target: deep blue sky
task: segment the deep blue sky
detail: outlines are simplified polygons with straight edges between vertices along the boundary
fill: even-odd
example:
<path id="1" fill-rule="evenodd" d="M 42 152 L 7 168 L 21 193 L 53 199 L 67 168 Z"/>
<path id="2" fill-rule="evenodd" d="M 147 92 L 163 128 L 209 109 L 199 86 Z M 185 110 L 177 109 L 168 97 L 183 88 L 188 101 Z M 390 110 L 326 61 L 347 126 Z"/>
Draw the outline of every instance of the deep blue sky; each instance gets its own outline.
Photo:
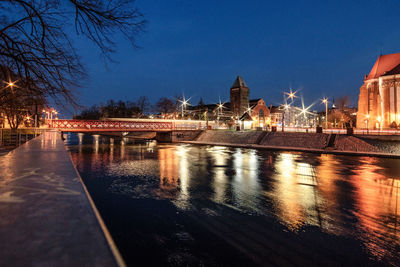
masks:
<path id="1" fill-rule="evenodd" d="M 400 17 L 400 0 L 310 1 L 207 0 L 199 1 L 169 0 L 137 0 L 136 4 L 148 21 L 147 30 L 137 38 L 140 49 L 133 49 L 128 42 L 117 36 L 118 44 L 118 52 L 112 56 L 118 62 L 109 64 L 107 68 L 99 56 L 99 51 L 89 42 L 76 40 L 75 44 L 88 70 L 89 79 L 80 91 L 80 103 L 87 106 L 106 101 L 110 98 L 134 101 L 138 96 L 145 95 L 154 103 L 162 96 L 171 97 L 184 93 L 196 105 L 202 96 L 205 103 L 216 103 L 220 97 L 222 101 L 229 101 L 229 89 L 238 73 L 242 76 L 250 89 L 250 98 L 264 97 L 268 105 L 282 103 L 282 89 L 300 89 L 307 104 L 324 96 L 337 97 L 349 94 L 356 105 L 359 90 L 364 78 L 381 52 L 385 54 L 400 52 L 400 32 L 398 28 Z"/>

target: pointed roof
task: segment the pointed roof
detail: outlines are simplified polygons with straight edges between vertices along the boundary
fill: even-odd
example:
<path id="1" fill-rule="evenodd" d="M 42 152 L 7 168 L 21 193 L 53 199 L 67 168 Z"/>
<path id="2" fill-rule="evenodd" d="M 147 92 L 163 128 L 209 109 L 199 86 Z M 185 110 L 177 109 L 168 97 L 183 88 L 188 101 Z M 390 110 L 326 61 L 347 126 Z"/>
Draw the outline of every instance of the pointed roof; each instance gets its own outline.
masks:
<path id="1" fill-rule="evenodd" d="M 239 75 L 238 75 L 234 83 L 231 88 L 234 88 L 247 87 L 247 86 L 244 81 L 242 77 Z"/>
<path id="2" fill-rule="evenodd" d="M 394 53 L 396 54 L 381 55 L 377 60 L 374 65 L 369 74 L 365 79 L 366 80 L 378 78 L 386 74 L 391 71 L 395 68 L 400 64 L 400 53 Z"/>
<path id="3" fill-rule="evenodd" d="M 239 120 L 244 121 L 252 121 L 251 115 L 247 112 L 245 112 L 239 119 Z"/>

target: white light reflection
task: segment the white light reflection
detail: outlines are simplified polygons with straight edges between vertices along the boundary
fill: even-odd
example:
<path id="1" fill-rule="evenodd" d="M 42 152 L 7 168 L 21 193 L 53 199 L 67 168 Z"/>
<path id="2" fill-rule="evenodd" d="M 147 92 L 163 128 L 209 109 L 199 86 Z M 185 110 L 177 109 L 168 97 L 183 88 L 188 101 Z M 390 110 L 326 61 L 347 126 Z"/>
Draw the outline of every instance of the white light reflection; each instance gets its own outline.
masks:
<path id="1" fill-rule="evenodd" d="M 226 171 L 228 158 L 228 154 L 226 152 L 228 148 L 224 147 L 216 146 L 206 150 L 212 155 L 214 161 L 213 170 L 214 175 L 212 185 L 214 193 L 213 200 L 218 203 L 224 203 L 226 199 L 226 191 L 228 183 L 228 178 L 225 171 Z"/>
<path id="2" fill-rule="evenodd" d="M 190 179 L 189 175 L 188 166 L 189 168 L 188 159 L 188 147 L 183 145 L 178 147 L 175 153 L 178 155 L 179 159 L 179 172 L 180 190 L 179 195 L 176 201 L 174 201 L 175 205 L 179 208 L 183 209 L 187 209 L 189 208 L 188 204 L 189 196 L 190 198 L 189 191 L 189 185 L 190 187 L 189 180 Z"/>
<path id="3" fill-rule="evenodd" d="M 258 179 L 258 157 L 255 150 L 243 150 L 238 148 L 233 156 L 233 164 L 236 172 L 234 176 L 233 185 L 233 193 L 235 202 L 240 206 L 253 211 L 257 209 L 259 201 L 258 197 L 260 194 L 261 188 Z"/>
<path id="4" fill-rule="evenodd" d="M 99 137 L 101 136 L 97 135 L 93 135 L 94 142 L 95 148 L 95 154 L 97 155 L 99 151 Z"/>

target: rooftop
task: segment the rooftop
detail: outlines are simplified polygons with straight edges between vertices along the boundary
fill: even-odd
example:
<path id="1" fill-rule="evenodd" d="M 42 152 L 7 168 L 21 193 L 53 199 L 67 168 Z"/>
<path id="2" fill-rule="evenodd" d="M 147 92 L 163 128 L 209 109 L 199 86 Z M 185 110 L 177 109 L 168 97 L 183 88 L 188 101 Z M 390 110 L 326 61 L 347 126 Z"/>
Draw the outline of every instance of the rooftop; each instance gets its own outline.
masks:
<path id="1" fill-rule="evenodd" d="M 382 55 L 378 58 L 370 72 L 368 76 L 366 76 L 365 80 L 373 79 L 378 78 L 384 75 L 400 73 L 400 72 L 397 71 L 400 70 L 398 67 L 400 64 L 400 53 L 396 53 L 394 54 Z"/>
<path id="2" fill-rule="evenodd" d="M 247 86 L 244 81 L 242 77 L 240 75 L 238 76 L 237 77 L 234 83 L 231 88 L 234 88 L 247 87 Z"/>

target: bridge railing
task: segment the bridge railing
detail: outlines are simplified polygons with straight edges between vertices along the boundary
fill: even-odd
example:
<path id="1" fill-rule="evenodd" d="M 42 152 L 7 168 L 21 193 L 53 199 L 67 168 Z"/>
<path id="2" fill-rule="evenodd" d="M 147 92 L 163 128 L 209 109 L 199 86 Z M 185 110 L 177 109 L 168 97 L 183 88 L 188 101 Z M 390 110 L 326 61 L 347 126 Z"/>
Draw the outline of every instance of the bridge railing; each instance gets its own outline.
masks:
<path id="1" fill-rule="evenodd" d="M 49 121 L 49 128 L 59 129 L 66 131 L 157 131 L 180 130 L 197 130 L 206 128 L 206 122 L 192 121 L 178 121 L 176 122 L 171 120 L 165 121 L 160 121 L 146 120 L 140 119 L 142 120 L 125 120 L 121 121 L 111 120 L 55 120 Z"/>

